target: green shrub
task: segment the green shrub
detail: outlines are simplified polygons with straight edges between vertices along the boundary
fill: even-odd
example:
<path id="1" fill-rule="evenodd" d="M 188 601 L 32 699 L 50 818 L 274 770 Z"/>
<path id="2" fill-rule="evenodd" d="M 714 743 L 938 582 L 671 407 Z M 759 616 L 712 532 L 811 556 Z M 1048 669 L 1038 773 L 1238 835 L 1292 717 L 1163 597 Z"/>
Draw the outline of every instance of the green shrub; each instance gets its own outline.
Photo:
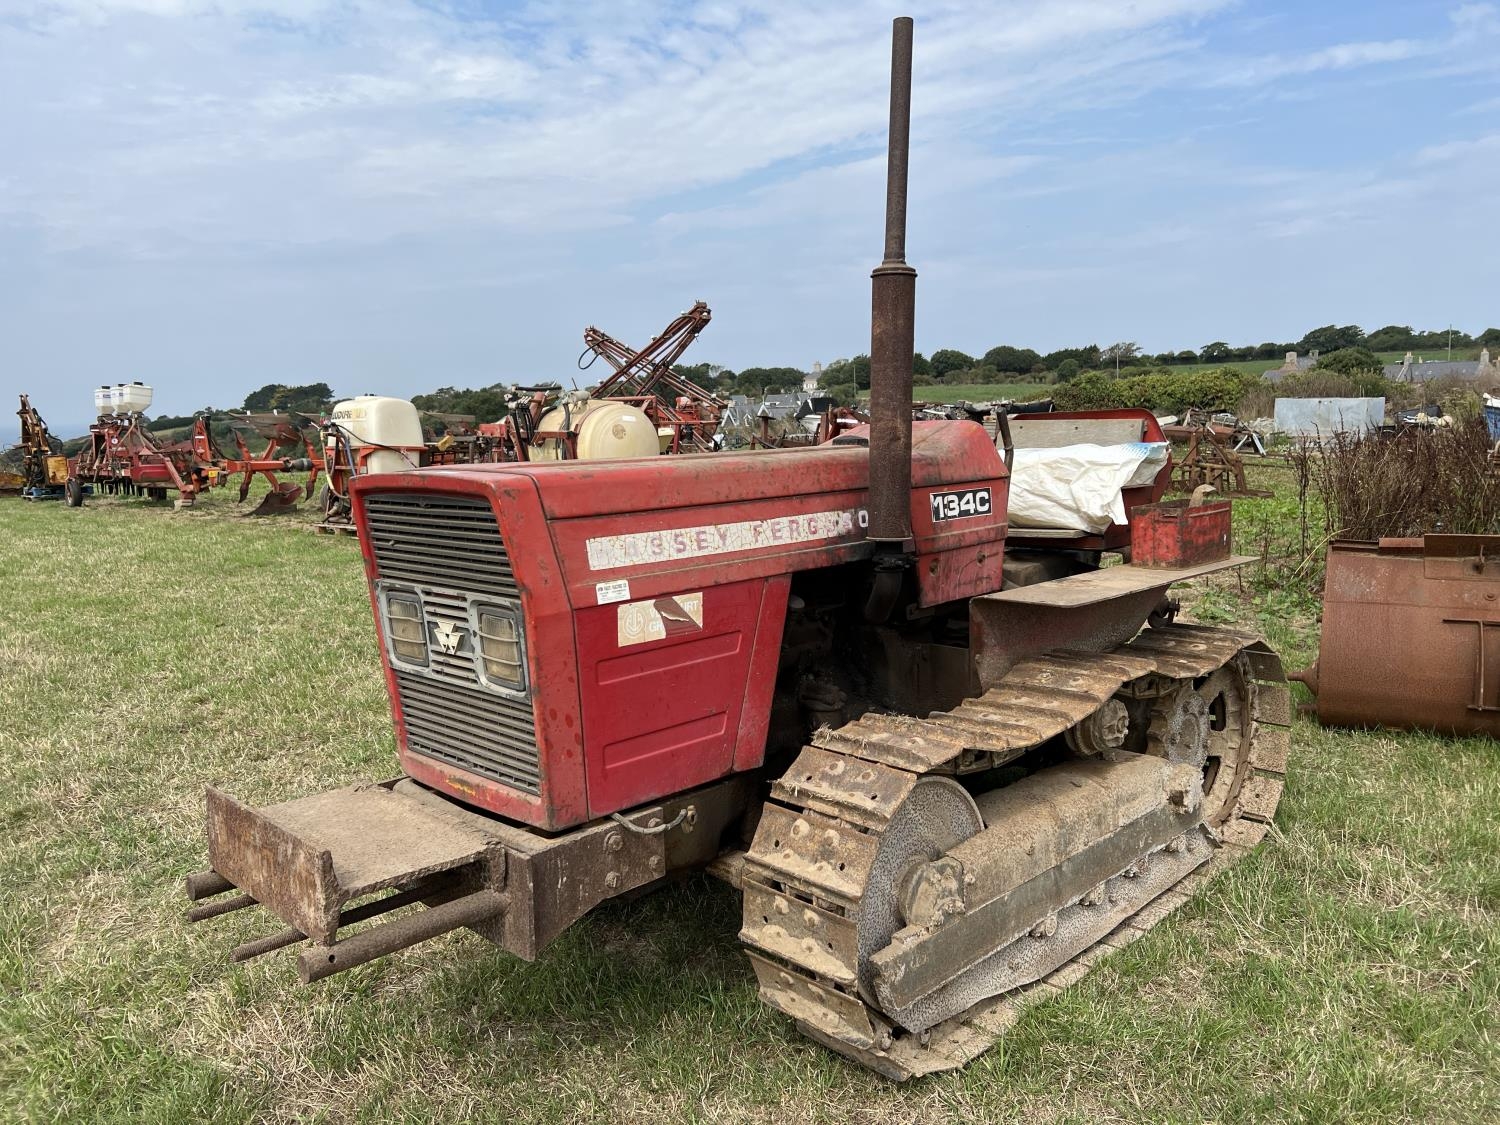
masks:
<path id="1" fill-rule="evenodd" d="M 1085 372 L 1055 391 L 1054 400 L 1061 410 L 1144 408 L 1160 413 L 1181 414 L 1191 407 L 1213 410 L 1231 410 L 1261 380 L 1259 375 L 1227 368 L 1175 373 L 1163 370 L 1116 380 L 1101 372 Z"/>
<path id="2" fill-rule="evenodd" d="M 1316 365 L 1317 369 L 1353 376 L 1383 373 L 1384 364 L 1373 352 L 1363 347 L 1350 347 L 1341 349 L 1321 357 Z"/>
<path id="3" fill-rule="evenodd" d="M 1379 370 L 1371 371 L 1366 368 L 1356 367 L 1346 372 L 1320 364 L 1310 369 L 1286 376 L 1276 387 L 1277 396 L 1286 398 L 1359 397 L 1395 398 L 1397 389 Z"/>
<path id="4" fill-rule="evenodd" d="M 852 406 L 857 402 L 859 392 L 856 384 L 851 378 L 846 380 L 820 381 L 818 394 L 834 399 L 839 404 L 845 406 Z"/>

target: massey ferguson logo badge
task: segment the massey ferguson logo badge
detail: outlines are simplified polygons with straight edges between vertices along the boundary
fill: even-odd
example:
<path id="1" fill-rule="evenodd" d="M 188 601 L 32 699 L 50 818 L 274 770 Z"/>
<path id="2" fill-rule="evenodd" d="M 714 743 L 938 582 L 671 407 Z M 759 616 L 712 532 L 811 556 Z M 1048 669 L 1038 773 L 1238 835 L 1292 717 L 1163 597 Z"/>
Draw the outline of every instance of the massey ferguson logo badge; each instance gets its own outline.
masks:
<path id="1" fill-rule="evenodd" d="M 465 630 L 452 622 L 444 621 L 437 621 L 431 624 L 431 631 L 433 640 L 442 651 L 449 654 L 456 654 L 459 650 L 465 635 Z"/>

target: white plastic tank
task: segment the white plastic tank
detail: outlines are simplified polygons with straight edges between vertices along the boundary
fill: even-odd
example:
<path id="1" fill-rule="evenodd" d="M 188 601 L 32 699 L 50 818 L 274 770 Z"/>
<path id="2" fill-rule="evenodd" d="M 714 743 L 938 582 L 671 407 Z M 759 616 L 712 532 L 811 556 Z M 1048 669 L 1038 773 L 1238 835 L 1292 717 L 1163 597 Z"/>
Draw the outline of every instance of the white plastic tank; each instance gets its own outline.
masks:
<path id="1" fill-rule="evenodd" d="M 113 413 L 113 389 L 107 385 L 97 388 L 94 392 L 94 402 L 97 415 L 102 416 Z"/>
<path id="2" fill-rule="evenodd" d="M 583 460 L 656 456 L 661 450 L 656 428 L 644 412 L 635 406 L 613 401 L 592 399 L 579 395 L 559 404 L 541 418 L 537 428 L 541 431 L 570 431 L 577 434 L 577 457 Z M 556 460 L 565 458 L 566 452 L 560 439 L 546 439 L 529 454 L 533 460 Z"/>
<path id="3" fill-rule="evenodd" d="M 335 404 L 330 419 L 350 448 L 350 452 L 359 464 L 361 450 L 374 447 L 363 460 L 359 473 L 397 472 L 419 467 L 421 454 L 425 443 L 418 410 L 410 401 L 398 398 L 373 395 L 363 395 Z M 334 439 L 330 437 L 327 441 L 331 446 Z"/>
<path id="4" fill-rule="evenodd" d="M 138 381 L 129 384 L 123 383 L 115 385 L 112 393 L 113 407 L 114 413 L 123 414 L 143 412 L 150 407 L 153 395 L 151 387 Z"/>

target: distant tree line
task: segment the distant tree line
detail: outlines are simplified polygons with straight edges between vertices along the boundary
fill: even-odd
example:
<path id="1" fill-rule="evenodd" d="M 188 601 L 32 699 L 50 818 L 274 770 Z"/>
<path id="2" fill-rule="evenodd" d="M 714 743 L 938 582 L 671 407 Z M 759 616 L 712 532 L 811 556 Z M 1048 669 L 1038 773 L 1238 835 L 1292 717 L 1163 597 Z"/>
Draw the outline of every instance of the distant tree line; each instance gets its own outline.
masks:
<path id="1" fill-rule="evenodd" d="M 1238 345 L 1216 340 L 1198 348 L 1149 354 L 1132 341 L 1061 348 L 1046 353 L 1002 343 L 976 356 L 951 347 L 913 356 L 914 385 L 1068 384 L 1091 372 L 1104 378 L 1135 379 L 1156 375 L 1169 368 L 1280 360 L 1289 351 L 1320 354 L 1319 369 L 1376 387 L 1383 366 L 1376 353 L 1411 351 L 1429 356 L 1449 349 L 1500 348 L 1500 328 L 1489 328 L 1474 336 L 1456 329 L 1416 330 L 1408 325 L 1388 325 L 1367 334 L 1359 325 L 1326 325 L 1310 330 L 1297 341 Z M 755 366 L 736 371 L 711 362 L 678 365 L 674 370 L 715 394 L 753 397 L 801 390 L 809 372 L 792 366 Z M 509 384 L 497 383 L 478 388 L 442 387 L 411 399 L 423 411 L 471 415 L 479 422 L 496 421 L 506 413 L 504 396 Z M 269 383 L 246 396 L 241 408 L 250 412 L 291 411 L 315 415 L 330 411 L 336 397 L 326 381 L 299 385 Z M 820 373 L 819 392 L 846 403 L 853 402 L 870 384 L 870 356 L 861 354 L 832 361 Z M 152 430 L 163 431 L 191 425 L 193 416 L 162 416 L 149 423 Z M 1091 401 L 1109 397 L 1095 380 L 1087 396 Z M 1234 388 L 1216 385 L 1215 399 L 1228 397 Z"/>
<path id="2" fill-rule="evenodd" d="M 497 383 L 479 389 L 460 389 L 452 387 L 444 387 L 427 394 L 413 395 L 412 402 L 420 410 L 440 413 L 472 415 L 478 423 L 498 421 L 508 412 L 504 396 L 510 385 Z"/>
<path id="3" fill-rule="evenodd" d="M 268 384 L 247 396 L 243 404 L 243 410 L 251 412 L 268 412 L 273 411 L 317 414 L 326 412 L 334 403 L 334 393 L 326 382 L 302 385 Z"/>
<path id="4" fill-rule="evenodd" d="M 1238 345 L 1216 340 L 1198 348 L 1149 354 L 1133 342 L 1063 348 L 1046 353 L 1009 345 L 997 345 L 976 356 L 950 347 L 914 356 L 914 384 L 990 385 L 1028 383 L 1067 384 L 1089 371 L 1120 378 L 1138 378 L 1181 366 L 1213 366 L 1241 362 L 1281 360 L 1291 350 L 1303 355 L 1316 351 L 1322 356 L 1321 368 L 1341 374 L 1378 374 L 1382 365 L 1375 352 L 1435 351 L 1449 347 L 1450 329 L 1415 331 L 1411 326 L 1389 325 L 1367 334 L 1357 325 L 1328 325 L 1310 330 L 1300 340 Z M 678 366 L 677 370 L 715 393 L 757 396 L 800 388 L 808 372 L 792 367 L 752 367 L 739 372 L 711 363 Z M 820 374 L 819 391 L 843 401 L 852 401 L 869 387 L 869 356 L 862 354 L 829 363 Z M 1450 342 L 1455 350 L 1500 346 L 1500 328 L 1490 328 L 1475 336 L 1453 329 Z"/>

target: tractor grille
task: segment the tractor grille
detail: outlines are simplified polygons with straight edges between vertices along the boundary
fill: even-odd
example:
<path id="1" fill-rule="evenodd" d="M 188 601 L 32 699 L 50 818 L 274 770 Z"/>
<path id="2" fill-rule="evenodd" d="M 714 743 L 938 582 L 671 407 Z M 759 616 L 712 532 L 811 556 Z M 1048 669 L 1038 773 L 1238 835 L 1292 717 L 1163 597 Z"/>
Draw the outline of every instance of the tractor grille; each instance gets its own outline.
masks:
<path id="1" fill-rule="evenodd" d="M 414 493 L 376 495 L 365 500 L 366 518 L 382 578 L 474 594 L 490 595 L 515 601 L 520 597 L 495 515 L 488 502 L 461 497 L 437 497 Z"/>
<path id="2" fill-rule="evenodd" d="M 533 794 L 539 791 L 539 757 L 531 698 L 497 692 L 481 683 L 469 612 L 470 599 L 519 605 L 519 593 L 494 512 L 488 502 L 461 497 L 402 493 L 369 495 L 364 503 L 372 550 L 380 579 L 416 588 L 429 629 L 450 627 L 459 640 L 453 651 L 429 642 L 427 668 L 415 670 L 394 665 L 399 705 L 405 721 L 408 750 Z"/>

